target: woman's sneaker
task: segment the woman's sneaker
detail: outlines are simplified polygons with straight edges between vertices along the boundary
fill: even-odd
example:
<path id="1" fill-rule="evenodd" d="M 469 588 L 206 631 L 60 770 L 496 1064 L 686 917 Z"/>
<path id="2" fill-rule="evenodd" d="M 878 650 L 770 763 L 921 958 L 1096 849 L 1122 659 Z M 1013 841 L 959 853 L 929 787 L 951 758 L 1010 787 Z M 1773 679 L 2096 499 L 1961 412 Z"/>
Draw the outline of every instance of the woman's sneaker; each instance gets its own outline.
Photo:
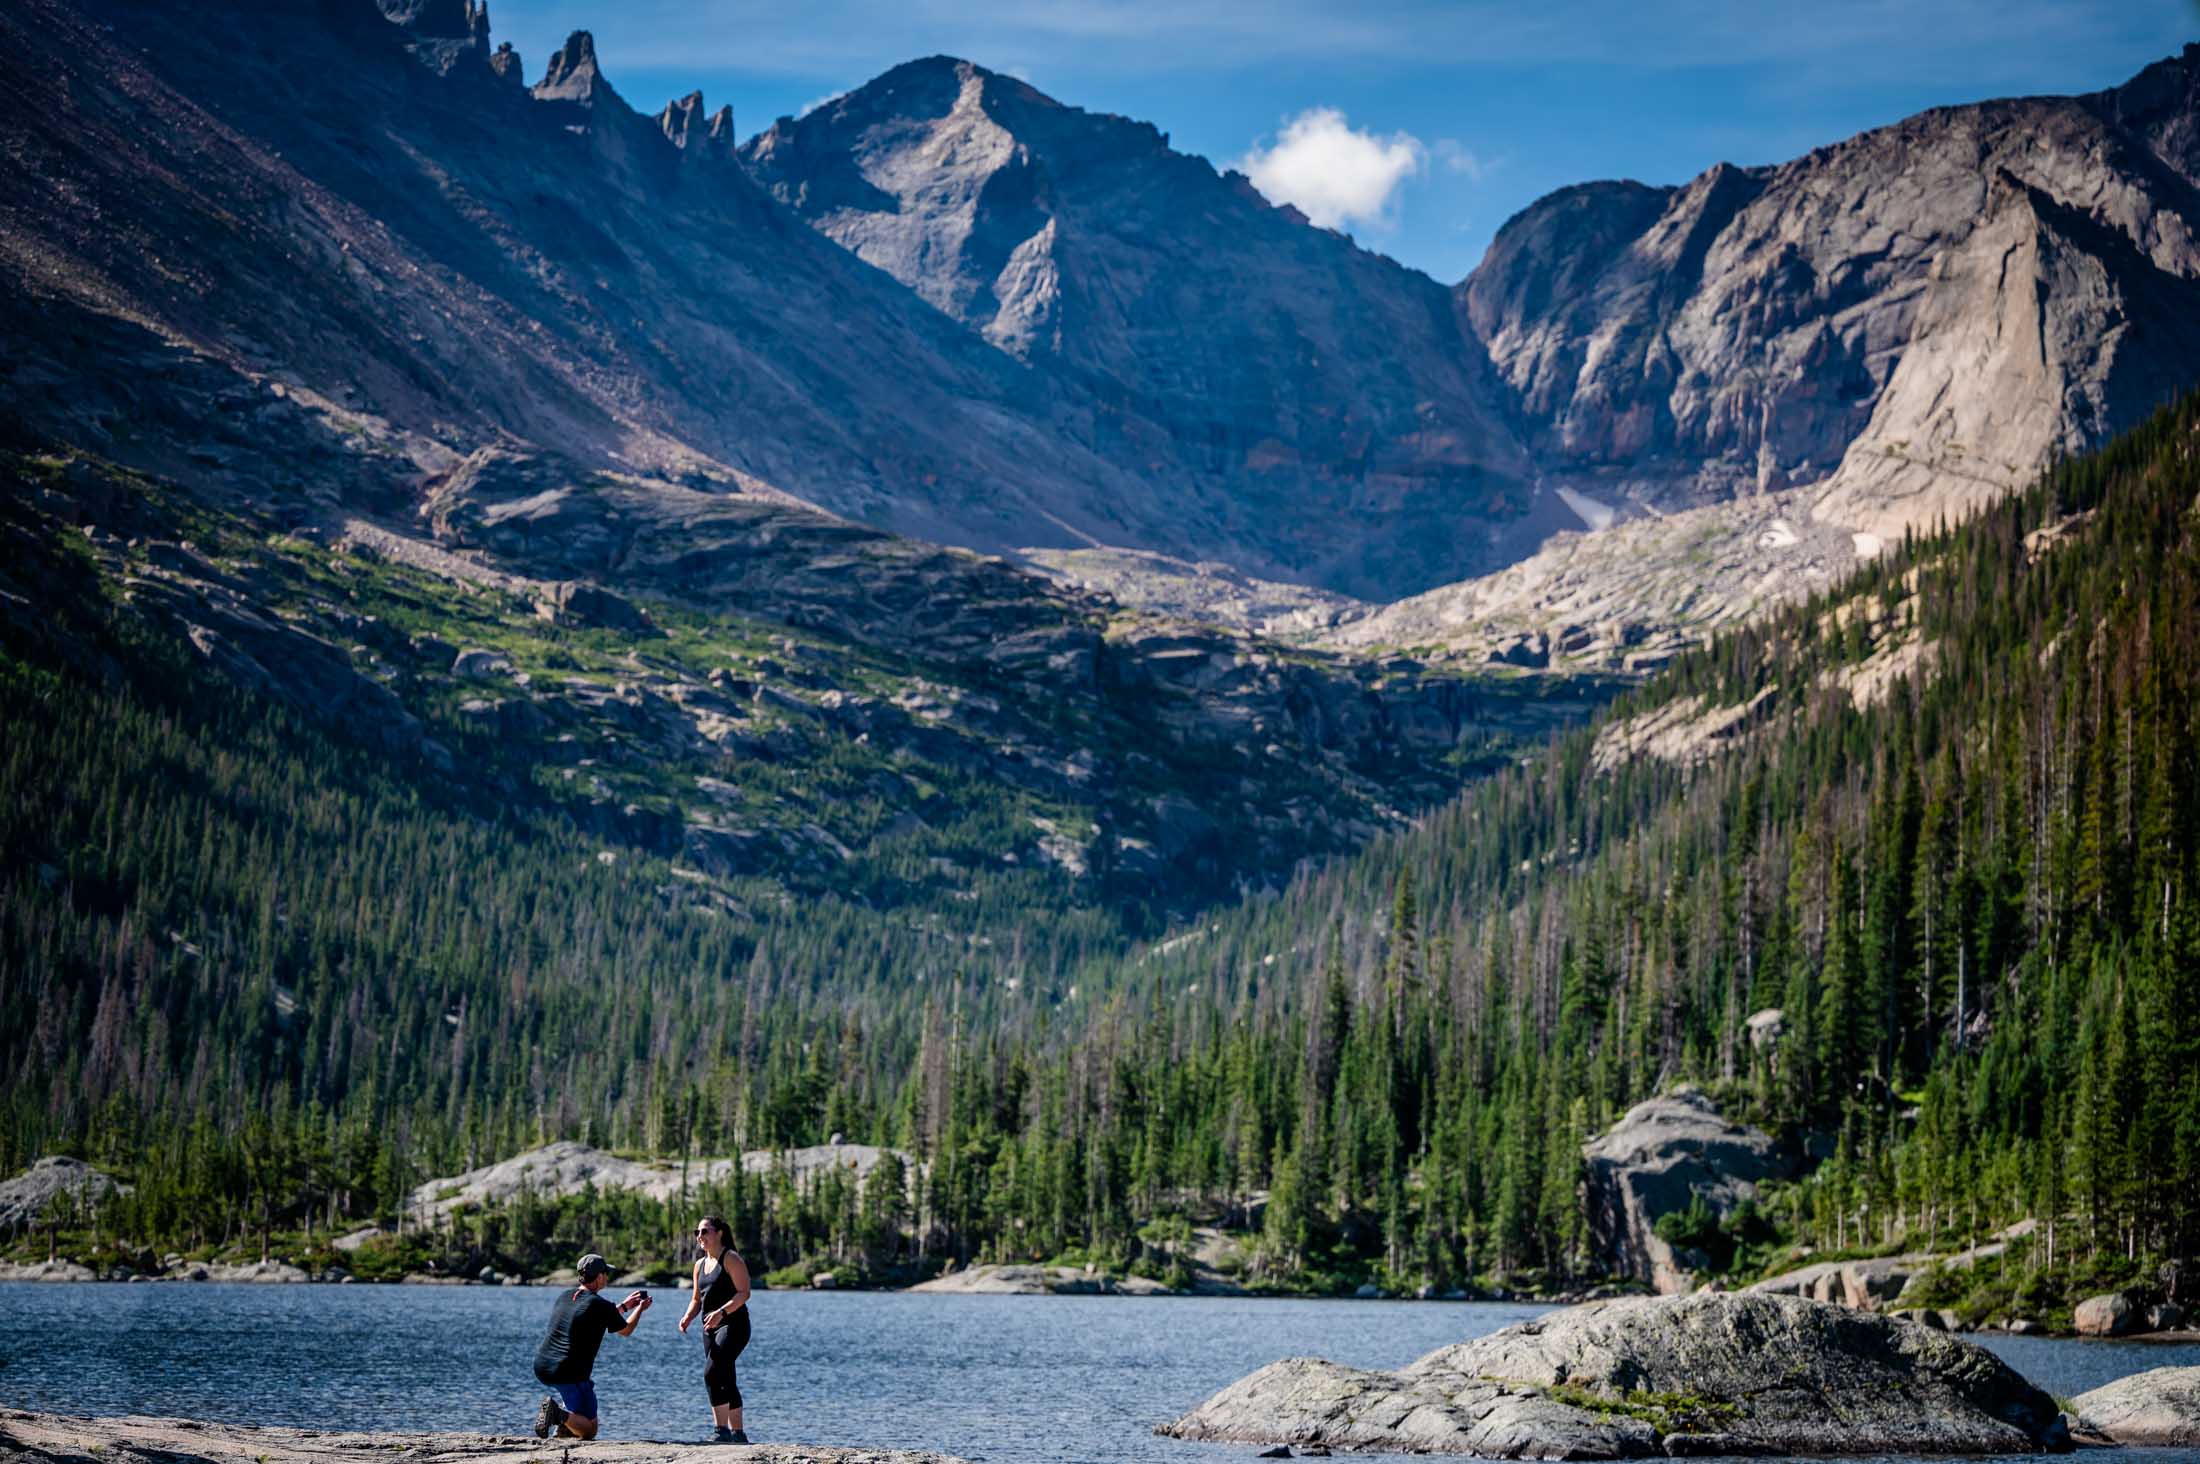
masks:
<path id="1" fill-rule="evenodd" d="M 735 1437 L 734 1431 L 725 1426 L 721 1425 L 715 1428 L 713 1436 L 710 1442 L 714 1444 L 726 1444 L 734 1442 Z"/>
<path id="2" fill-rule="evenodd" d="M 563 1422 L 568 1415 L 555 1397 L 546 1395 L 541 1402 L 533 1431 L 536 1438 L 548 1438 Z"/>
<path id="3" fill-rule="evenodd" d="M 743 1429 L 733 1429 L 729 1441 L 734 1444 L 746 1445 L 751 1442 Z"/>

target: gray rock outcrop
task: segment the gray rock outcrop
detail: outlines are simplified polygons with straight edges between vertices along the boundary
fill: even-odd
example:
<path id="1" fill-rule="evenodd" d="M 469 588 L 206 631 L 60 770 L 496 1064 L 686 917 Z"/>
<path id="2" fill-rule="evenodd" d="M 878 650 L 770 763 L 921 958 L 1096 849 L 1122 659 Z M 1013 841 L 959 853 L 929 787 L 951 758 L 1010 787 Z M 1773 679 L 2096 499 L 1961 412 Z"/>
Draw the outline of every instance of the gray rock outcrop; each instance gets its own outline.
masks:
<path id="1" fill-rule="evenodd" d="M 1750 1284 L 1749 1291 L 1766 1294 L 1795 1296 L 1835 1303 L 1863 1310 L 1883 1310 L 1890 1301 L 1901 1297 L 1913 1279 L 1943 1259 L 1922 1253 L 1897 1256 L 1815 1263 L 1778 1274 Z"/>
<path id="2" fill-rule="evenodd" d="M 140 1417 L 84 1418 L 9 1409 L 0 1411 L 0 1464 L 51 1464 L 84 1459 L 160 1459 L 175 1464 L 378 1464 L 395 1456 L 485 1464 L 523 1464 L 545 1457 L 543 1442 L 529 1437 L 456 1433 L 342 1432 L 276 1427 L 249 1427 L 185 1419 Z M 759 1444 L 728 1455 L 749 1464 L 962 1464 L 951 1456 L 932 1452 L 797 1444 Z M 557 1457 L 572 1464 L 675 1464 L 695 1458 L 694 1444 L 599 1440 L 591 1442 L 559 1441 Z"/>
<path id="3" fill-rule="evenodd" d="M 1769 1135 L 1722 1118 L 1706 1094 L 1691 1086 L 1634 1106 L 1609 1131 L 1584 1145 L 1590 1229 L 1609 1269 L 1648 1282 L 1667 1295 L 1690 1288 L 1696 1264 L 1655 1233 L 1657 1220 L 1701 1201 L 1721 1219 L 1755 1195 L 1758 1181 L 1787 1176 L 1792 1166 Z"/>
<path id="4" fill-rule="evenodd" d="M 120 1188 L 112 1177 L 74 1157 L 49 1155 L 36 1160 L 30 1168 L 0 1183 L 0 1232 L 7 1232 L 39 1222 L 57 1200 L 76 1205 L 94 1204 Z"/>
<path id="5" fill-rule="evenodd" d="M 1396 1373 L 1366 1372 L 1303 1357 L 1275 1363 L 1223 1391 L 1161 1431 L 1180 1438 L 1524 1458 L 1602 1458 L 1705 1454 L 2027 1453 L 2064 1442 L 2056 1403 L 1980 1347 L 1922 1326 L 1792 1298 L 1708 1294 L 1588 1303 L 1432 1353 Z"/>
<path id="6" fill-rule="evenodd" d="M 639 1162 L 572 1141 L 557 1141 L 458 1175 L 427 1180 L 409 1195 L 409 1215 L 434 1221 L 461 1207 L 486 1208 L 510 1201 L 525 1191 L 546 1199 L 576 1194 L 584 1189 L 632 1191 L 660 1201 L 675 1198 L 686 1189 L 722 1182 L 738 1170 L 751 1173 L 785 1172 L 798 1187 L 810 1185 L 829 1169 L 841 1170 L 859 1184 L 888 1153 L 899 1154 L 910 1176 L 919 1170 L 912 1156 L 870 1145 L 836 1144 L 746 1151 L 738 1156 L 693 1160 L 684 1166 L 670 1162 Z"/>
<path id="7" fill-rule="evenodd" d="M 538 615 L 555 623 L 577 627 L 615 630 L 633 636 L 647 637 L 658 634 L 655 623 L 630 599 L 596 585 L 584 582 L 560 582 L 549 586 L 535 606 Z"/>
<path id="8" fill-rule="evenodd" d="M 2200 1366 L 2158 1368 L 2128 1376 L 2072 1399 L 2080 1436 L 2128 1446 L 2189 1448 L 2200 1447 Z"/>
<path id="9" fill-rule="evenodd" d="M 2035 1232 L 2036 1221 L 2026 1220 L 2013 1224 L 1986 1241 L 1949 1254 L 1913 1252 L 1894 1256 L 1810 1263 L 1752 1282 L 1749 1291 L 1834 1302 L 1863 1310 L 1884 1310 L 1930 1279 L 1935 1271 L 1964 1270 L 2006 1254 L 2011 1244 Z"/>

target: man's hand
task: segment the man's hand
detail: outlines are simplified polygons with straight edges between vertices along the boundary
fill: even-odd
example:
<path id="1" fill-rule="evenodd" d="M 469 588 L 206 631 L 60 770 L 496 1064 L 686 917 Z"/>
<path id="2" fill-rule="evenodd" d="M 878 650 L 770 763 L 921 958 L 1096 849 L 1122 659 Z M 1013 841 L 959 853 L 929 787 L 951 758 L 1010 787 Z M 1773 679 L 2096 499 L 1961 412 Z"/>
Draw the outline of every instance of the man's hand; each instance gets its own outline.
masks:
<path id="1" fill-rule="evenodd" d="M 646 1291 L 637 1290 L 626 1298 L 620 1305 L 620 1309 L 635 1308 L 645 1311 L 651 1303 L 652 1299 Z"/>

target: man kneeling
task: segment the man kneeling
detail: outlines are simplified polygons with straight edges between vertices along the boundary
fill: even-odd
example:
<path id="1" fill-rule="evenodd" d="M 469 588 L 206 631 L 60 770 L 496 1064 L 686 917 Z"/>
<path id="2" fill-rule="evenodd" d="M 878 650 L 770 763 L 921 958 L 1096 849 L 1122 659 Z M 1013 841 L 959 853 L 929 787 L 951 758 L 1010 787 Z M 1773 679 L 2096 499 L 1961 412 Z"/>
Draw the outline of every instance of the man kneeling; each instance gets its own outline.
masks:
<path id="1" fill-rule="evenodd" d="M 608 1262 L 600 1254 L 583 1255 L 577 1267 L 581 1285 L 560 1296 L 553 1309 L 548 1335 L 537 1352 L 535 1374 L 555 1395 L 543 1399 L 534 1430 L 536 1438 L 552 1436 L 587 1440 L 596 1437 L 600 1416 L 592 1381 L 593 1366 L 602 1338 L 608 1333 L 631 1337 L 640 1316 L 652 1303 L 647 1291 L 637 1291 L 615 1306 L 600 1296 L 612 1273 Z"/>

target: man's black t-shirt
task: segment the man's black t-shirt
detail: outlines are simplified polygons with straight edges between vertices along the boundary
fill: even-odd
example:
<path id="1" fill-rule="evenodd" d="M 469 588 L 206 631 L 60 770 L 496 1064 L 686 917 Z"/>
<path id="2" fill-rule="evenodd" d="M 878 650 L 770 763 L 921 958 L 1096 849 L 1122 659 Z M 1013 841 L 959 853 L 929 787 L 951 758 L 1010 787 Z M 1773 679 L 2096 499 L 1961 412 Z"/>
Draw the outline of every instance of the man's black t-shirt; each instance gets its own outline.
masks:
<path id="1" fill-rule="evenodd" d="M 538 1380 L 547 1383 L 577 1383 L 591 1380 L 594 1361 L 605 1333 L 624 1329 L 627 1320 L 614 1305 L 597 1294 L 583 1290 L 565 1291 L 554 1307 L 548 1335 L 538 1351 L 534 1369 Z"/>

